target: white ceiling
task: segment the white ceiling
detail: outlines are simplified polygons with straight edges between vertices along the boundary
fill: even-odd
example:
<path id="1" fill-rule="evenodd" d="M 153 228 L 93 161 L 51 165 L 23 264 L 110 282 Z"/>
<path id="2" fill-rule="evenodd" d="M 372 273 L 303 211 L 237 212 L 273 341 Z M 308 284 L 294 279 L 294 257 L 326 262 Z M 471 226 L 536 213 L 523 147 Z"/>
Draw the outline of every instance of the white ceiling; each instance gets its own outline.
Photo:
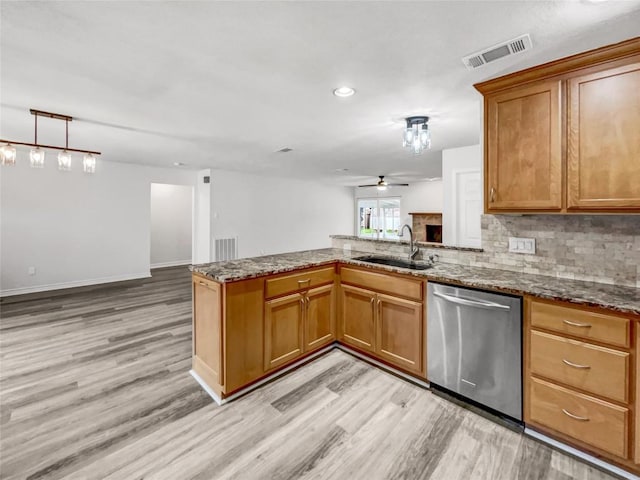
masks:
<path id="1" fill-rule="evenodd" d="M 70 124 L 70 147 L 102 150 L 102 160 L 166 166 L 183 161 L 190 168 L 210 167 L 313 179 L 340 184 L 369 183 L 384 173 L 388 180 L 412 181 L 441 175 L 441 150 L 478 143 L 480 134 L 480 96 L 471 86 L 477 82 L 557 58 L 640 35 L 640 1 L 571 1 L 311 2 L 71 1 L 1 2 L 1 111 L 0 137 L 25 141 L 33 140 L 33 120 L 29 107 L 71 115 L 78 119 Z M 461 62 L 462 56 L 525 33 L 530 33 L 535 49 L 469 72 Z M 431 116 L 433 151 L 415 157 L 401 147 L 401 118 L 414 113 Z M 64 122 L 41 119 L 38 141 L 60 145 L 64 140 Z M 334 98 L 331 90 L 343 84 L 357 89 L 355 97 Z M 294 149 L 289 154 L 273 153 L 285 145 Z"/>

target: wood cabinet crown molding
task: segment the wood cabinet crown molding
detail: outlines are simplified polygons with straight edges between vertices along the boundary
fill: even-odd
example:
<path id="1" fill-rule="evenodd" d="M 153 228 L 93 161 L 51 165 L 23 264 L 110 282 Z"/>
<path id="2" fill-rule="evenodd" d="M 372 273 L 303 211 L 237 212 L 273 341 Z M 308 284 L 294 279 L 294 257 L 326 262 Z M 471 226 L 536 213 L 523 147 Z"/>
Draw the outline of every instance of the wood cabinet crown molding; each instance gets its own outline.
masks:
<path id="1" fill-rule="evenodd" d="M 474 88 L 484 95 L 535 81 L 570 73 L 574 71 L 634 55 L 640 53 L 640 37 L 635 37 L 624 41 L 559 59 L 523 70 L 475 84 Z"/>

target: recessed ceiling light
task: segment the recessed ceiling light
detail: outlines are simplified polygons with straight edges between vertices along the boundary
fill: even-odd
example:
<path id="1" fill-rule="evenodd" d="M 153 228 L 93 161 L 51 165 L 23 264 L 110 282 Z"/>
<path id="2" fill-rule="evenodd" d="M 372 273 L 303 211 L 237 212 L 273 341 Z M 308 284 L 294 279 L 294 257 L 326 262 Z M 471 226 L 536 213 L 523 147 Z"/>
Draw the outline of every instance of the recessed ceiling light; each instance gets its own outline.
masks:
<path id="1" fill-rule="evenodd" d="M 335 89 L 334 89 L 333 93 L 335 96 L 342 97 L 347 97 L 351 96 L 355 94 L 355 90 L 351 87 L 346 86 L 342 86 Z"/>
<path id="2" fill-rule="evenodd" d="M 182 162 L 174 162 L 173 165 L 177 167 L 185 166 L 186 164 Z"/>
<path id="3" fill-rule="evenodd" d="M 287 153 L 292 151 L 293 149 L 289 147 L 283 147 L 283 148 L 276 150 L 275 153 Z"/>
<path id="4" fill-rule="evenodd" d="M 347 172 L 350 170 L 347 168 L 338 168 L 334 170 L 337 172 Z"/>

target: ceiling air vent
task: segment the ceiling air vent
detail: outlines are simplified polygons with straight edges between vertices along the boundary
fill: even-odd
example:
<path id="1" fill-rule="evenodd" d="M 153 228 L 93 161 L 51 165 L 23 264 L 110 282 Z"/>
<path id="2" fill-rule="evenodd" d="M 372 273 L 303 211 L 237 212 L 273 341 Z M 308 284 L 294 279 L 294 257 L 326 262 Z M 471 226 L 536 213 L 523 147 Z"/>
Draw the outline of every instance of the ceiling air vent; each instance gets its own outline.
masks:
<path id="1" fill-rule="evenodd" d="M 515 38 L 490 47 L 465 57 L 462 60 L 466 67 L 470 70 L 480 67 L 488 63 L 504 57 L 512 55 L 532 49 L 532 43 L 529 34 L 525 34 Z"/>

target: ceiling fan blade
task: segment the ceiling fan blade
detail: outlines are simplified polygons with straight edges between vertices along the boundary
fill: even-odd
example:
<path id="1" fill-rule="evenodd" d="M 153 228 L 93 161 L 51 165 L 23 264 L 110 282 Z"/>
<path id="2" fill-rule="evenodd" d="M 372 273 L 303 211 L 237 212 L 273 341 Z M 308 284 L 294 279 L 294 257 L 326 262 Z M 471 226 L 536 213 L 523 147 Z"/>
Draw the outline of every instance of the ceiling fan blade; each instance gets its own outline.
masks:
<path id="1" fill-rule="evenodd" d="M 387 184 L 387 186 L 409 186 L 409 184 L 407 183 L 391 183 Z"/>
<path id="2" fill-rule="evenodd" d="M 376 184 L 369 184 L 367 185 L 358 185 L 359 189 L 361 187 L 375 187 L 378 185 Z"/>

